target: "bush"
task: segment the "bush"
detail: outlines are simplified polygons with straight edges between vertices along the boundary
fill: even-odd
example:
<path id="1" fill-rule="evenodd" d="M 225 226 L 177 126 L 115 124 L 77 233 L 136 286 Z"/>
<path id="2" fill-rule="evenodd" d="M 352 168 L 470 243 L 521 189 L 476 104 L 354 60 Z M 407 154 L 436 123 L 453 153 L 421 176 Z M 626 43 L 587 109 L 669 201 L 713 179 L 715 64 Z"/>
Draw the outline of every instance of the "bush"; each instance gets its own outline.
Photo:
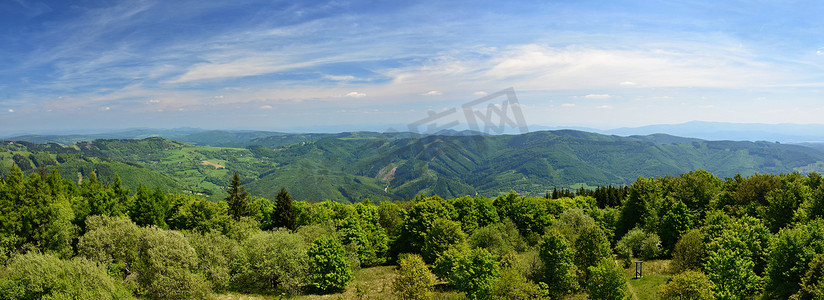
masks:
<path id="1" fill-rule="evenodd" d="M 645 260 L 648 260 L 660 257 L 662 253 L 661 245 L 661 241 L 659 237 L 653 233 L 649 233 L 643 242 L 640 253 L 642 258 Z"/>
<path id="2" fill-rule="evenodd" d="M 53 255 L 31 252 L 26 254 L 14 257 L 5 268 L 0 269 L 0 295 L 5 299 L 118 299 L 133 298 L 126 288 L 108 275 L 102 266 L 84 258 L 75 258 L 71 260 L 61 260 Z"/>
<path id="3" fill-rule="evenodd" d="M 668 282 L 659 288 L 659 297 L 664 300 L 673 299 L 680 299 L 711 300 L 716 298 L 713 289 L 713 284 L 702 272 L 691 270 L 688 270 L 676 275 Z"/>
<path id="4" fill-rule="evenodd" d="M 144 229 L 139 246 L 140 250 L 140 259 L 135 266 L 139 273 L 138 280 L 142 286 L 151 297 L 165 299 L 203 298 L 209 295 L 211 291 L 209 283 L 202 274 L 193 273 L 198 263 L 197 253 L 188 243 L 187 239 L 180 232 L 160 229 L 156 227 L 149 227 Z"/>
<path id="5" fill-rule="evenodd" d="M 603 258 L 594 266 L 587 268 L 590 274 L 590 278 L 587 282 L 587 289 L 590 299 L 627 299 L 630 295 L 623 269 L 618 266 L 610 258 Z"/>
<path id="6" fill-rule="evenodd" d="M 228 289 L 230 285 L 232 272 L 231 271 L 232 263 L 239 261 L 240 249 L 238 242 L 233 240 L 218 232 L 213 232 L 202 234 L 196 232 L 187 236 L 190 244 L 195 250 L 199 259 L 198 268 L 212 284 L 214 290 L 218 292 L 224 291 Z"/>
<path id="7" fill-rule="evenodd" d="M 419 255 L 411 254 L 401 255 L 399 261 L 395 279 L 393 282 L 393 288 L 396 296 L 400 299 L 430 299 L 432 295 L 432 290 L 434 283 L 434 276 L 427 268 L 423 260 Z"/>
<path id="8" fill-rule="evenodd" d="M 310 282 L 315 288 L 322 292 L 337 291 L 343 290 L 351 281 L 353 276 L 343 247 L 339 240 L 328 237 L 323 237 L 314 241 L 308 250 Z"/>
<path id="9" fill-rule="evenodd" d="M 293 294 L 299 293 L 301 287 L 304 283 L 308 272 L 307 266 L 309 259 L 306 253 L 307 245 L 302 236 L 289 233 L 285 228 L 273 231 L 259 232 L 253 235 L 241 244 L 242 250 L 239 254 L 238 263 L 234 266 L 235 272 L 232 281 L 234 286 L 264 292 L 282 291 Z"/>
<path id="10" fill-rule="evenodd" d="M 644 231 L 638 228 L 635 228 L 626 233 L 620 240 L 618 243 L 622 243 L 628 247 L 634 255 L 640 255 L 642 252 L 642 248 L 644 241 L 649 236 Z"/>
<path id="11" fill-rule="evenodd" d="M 694 229 L 686 232 L 677 242 L 673 251 L 673 257 L 670 266 L 673 272 L 676 273 L 682 272 L 688 270 L 701 271 L 706 257 L 706 246 L 704 243 L 704 235 L 698 230 Z"/>
<path id="12" fill-rule="evenodd" d="M 534 299 L 539 299 L 544 297 L 543 292 L 537 284 L 528 280 L 517 267 L 517 261 L 513 263 L 508 263 L 513 266 L 501 268 L 500 277 L 495 284 L 491 294 L 492 298 L 499 299 L 521 300 Z"/>
<path id="13" fill-rule="evenodd" d="M 624 268 L 628 268 L 632 266 L 632 253 L 631 249 L 624 243 L 620 242 L 616 244 L 615 251 L 617 257 L 621 262 Z"/>

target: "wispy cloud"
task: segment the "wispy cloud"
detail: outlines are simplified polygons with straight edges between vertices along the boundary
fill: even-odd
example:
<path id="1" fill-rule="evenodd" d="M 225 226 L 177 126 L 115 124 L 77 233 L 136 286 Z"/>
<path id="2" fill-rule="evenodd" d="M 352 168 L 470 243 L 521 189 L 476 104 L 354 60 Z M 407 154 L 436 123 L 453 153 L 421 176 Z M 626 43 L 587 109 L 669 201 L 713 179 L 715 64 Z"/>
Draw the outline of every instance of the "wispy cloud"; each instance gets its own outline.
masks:
<path id="1" fill-rule="evenodd" d="M 607 94 L 588 94 L 584 96 L 584 98 L 589 99 L 608 99 L 612 97 L 611 95 Z"/>

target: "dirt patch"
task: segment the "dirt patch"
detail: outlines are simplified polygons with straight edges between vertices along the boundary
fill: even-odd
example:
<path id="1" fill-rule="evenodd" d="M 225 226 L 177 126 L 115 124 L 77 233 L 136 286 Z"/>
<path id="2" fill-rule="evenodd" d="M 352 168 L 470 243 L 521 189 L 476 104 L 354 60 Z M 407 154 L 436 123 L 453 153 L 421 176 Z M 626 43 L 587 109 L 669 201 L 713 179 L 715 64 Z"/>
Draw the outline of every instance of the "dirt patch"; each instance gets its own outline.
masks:
<path id="1" fill-rule="evenodd" d="M 216 169 L 225 169 L 225 167 L 219 164 L 213 163 L 205 160 L 200 163 L 203 165 L 213 166 Z"/>
<path id="2" fill-rule="evenodd" d="M 391 169 L 387 171 L 385 169 L 379 172 L 378 177 L 380 177 L 382 181 L 390 181 L 394 178 L 395 172 L 396 171 L 398 167 L 396 166 Z"/>

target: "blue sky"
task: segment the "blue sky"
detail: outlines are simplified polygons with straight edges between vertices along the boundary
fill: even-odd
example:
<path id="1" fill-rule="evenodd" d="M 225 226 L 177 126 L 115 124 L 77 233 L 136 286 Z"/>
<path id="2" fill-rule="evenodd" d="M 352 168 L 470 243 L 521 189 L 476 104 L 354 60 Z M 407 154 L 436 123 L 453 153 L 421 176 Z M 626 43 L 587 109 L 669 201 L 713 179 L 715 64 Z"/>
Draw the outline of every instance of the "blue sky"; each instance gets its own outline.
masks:
<path id="1" fill-rule="evenodd" d="M 373 2 L 183 1 L 45 1 L 13 0 L 0 2 L 0 131 L 13 132 L 50 130 L 189 127 L 294 131 L 377 130 L 425 119 L 429 110 L 440 112 L 513 86 L 526 122 L 533 125 L 609 128 L 702 120 L 708 121 L 774 123 L 824 123 L 824 97 L 824 5 L 817 1 L 603 1 L 488 2 L 400 1 Z"/>

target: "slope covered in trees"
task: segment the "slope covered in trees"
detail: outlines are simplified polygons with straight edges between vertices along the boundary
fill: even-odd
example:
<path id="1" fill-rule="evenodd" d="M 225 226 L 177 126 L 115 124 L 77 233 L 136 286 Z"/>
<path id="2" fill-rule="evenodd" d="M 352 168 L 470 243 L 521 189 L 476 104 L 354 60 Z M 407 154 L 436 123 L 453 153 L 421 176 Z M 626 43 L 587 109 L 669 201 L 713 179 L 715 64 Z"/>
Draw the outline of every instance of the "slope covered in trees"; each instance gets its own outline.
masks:
<path id="1" fill-rule="evenodd" d="M 293 192 L 293 197 L 298 200 L 355 202 L 367 197 L 378 201 L 410 199 L 419 194 L 436 194 L 449 197 L 484 195 L 491 198 L 506 190 L 514 189 L 525 195 L 541 196 L 555 188 L 630 184 L 637 176 L 652 177 L 704 169 L 722 178 L 742 174 L 820 171 L 824 163 L 824 152 L 808 147 L 761 142 L 706 141 L 662 135 L 621 137 L 566 130 L 539 132 L 517 135 L 485 136 L 480 135 L 466 136 L 455 135 L 417 136 L 407 133 L 385 134 L 362 132 L 333 134 L 279 135 L 252 138 L 260 133 L 236 133 L 238 139 L 246 141 L 247 148 L 229 148 L 198 146 L 156 138 L 140 140 L 97 140 L 68 146 L 19 143 L 1 145 L 7 150 L 0 161 L 6 168 L 16 161 L 19 166 L 30 165 L 30 173 L 45 161 L 75 157 L 107 159 L 143 167 L 175 179 L 186 190 L 220 200 L 223 187 L 235 171 L 242 176 L 249 192 L 256 196 L 274 199 L 282 186 Z M 134 189 L 138 184 L 123 172 L 122 177 L 127 186 Z M 76 172 L 66 171 L 67 178 Z"/>

